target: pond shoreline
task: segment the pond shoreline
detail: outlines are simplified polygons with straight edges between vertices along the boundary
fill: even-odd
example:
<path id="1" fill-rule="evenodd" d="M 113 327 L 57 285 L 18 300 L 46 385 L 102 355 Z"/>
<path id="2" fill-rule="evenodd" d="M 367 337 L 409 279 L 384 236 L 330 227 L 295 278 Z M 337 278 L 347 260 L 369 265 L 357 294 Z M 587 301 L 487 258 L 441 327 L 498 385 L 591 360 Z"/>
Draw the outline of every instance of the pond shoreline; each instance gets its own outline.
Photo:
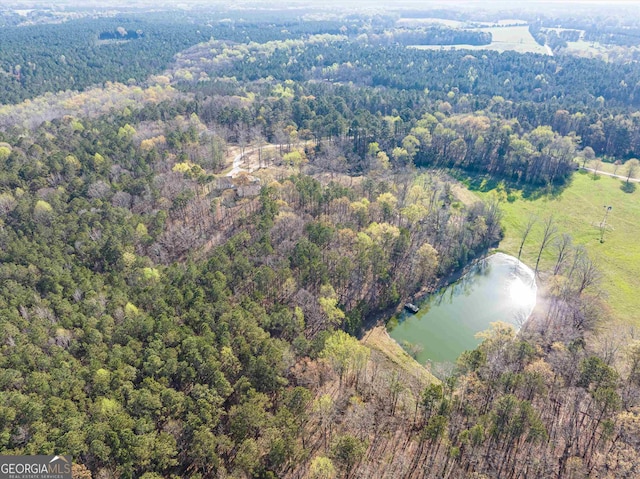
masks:
<path id="1" fill-rule="evenodd" d="M 466 265 L 451 272 L 439 279 L 434 285 L 424 286 L 414 293 L 406 297 L 403 297 L 397 305 L 378 310 L 372 312 L 364 319 L 361 331 L 358 337 L 362 338 L 372 329 L 380 325 L 385 327 L 389 320 L 404 309 L 404 305 L 408 302 L 421 303 L 428 295 L 433 294 L 455 283 L 480 261 L 485 259 L 494 254 L 502 252 L 496 248 L 488 248 L 472 258 Z"/>
<path id="2" fill-rule="evenodd" d="M 484 250 L 481 254 L 475 256 L 464 266 L 454 271 L 443 277 L 434 285 L 424 287 L 410 297 L 416 302 L 421 303 L 429 295 L 436 293 L 444 288 L 453 285 L 465 275 L 469 273 L 478 263 L 485 260 L 494 254 L 501 253 L 497 248 Z"/>
<path id="3" fill-rule="evenodd" d="M 424 289 L 414 296 L 421 311 L 414 315 L 404 313 L 393 316 L 387 326 L 391 337 L 402 345 L 407 343 L 419 362 L 452 363 L 466 350 L 475 349 L 480 342 L 477 334 L 489 329 L 494 322 L 508 323 L 517 331 L 523 328 L 530 319 L 538 299 L 538 287 L 533 270 L 513 256 L 497 250 L 492 250 L 480 255 L 461 269 L 446 277 L 434 287 Z"/>

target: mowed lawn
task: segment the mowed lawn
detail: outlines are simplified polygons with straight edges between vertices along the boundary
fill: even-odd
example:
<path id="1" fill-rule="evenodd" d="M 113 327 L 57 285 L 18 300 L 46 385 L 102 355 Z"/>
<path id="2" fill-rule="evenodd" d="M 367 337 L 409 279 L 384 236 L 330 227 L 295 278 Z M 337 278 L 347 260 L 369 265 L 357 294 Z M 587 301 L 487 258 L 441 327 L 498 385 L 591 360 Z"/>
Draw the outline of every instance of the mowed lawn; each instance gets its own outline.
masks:
<path id="1" fill-rule="evenodd" d="M 593 175 L 580 172 L 574 174 L 570 185 L 556 196 L 543 196 L 533 200 L 523 199 L 520 193 L 516 194 L 517 198 L 514 202 L 503 201 L 502 206 L 504 217 L 505 237 L 500 245 L 500 249 L 517 257 L 522 233 L 530 215 L 537 215 L 538 221 L 524 246 L 522 260 L 530 266 L 534 266 L 542 235 L 543 220 L 552 214 L 558 226 L 558 234 L 569 233 L 573 238 L 574 244 L 583 244 L 603 274 L 601 285 L 608 297 L 607 302 L 613 319 L 640 326 L 640 188 L 631 194 L 621 191 L 622 180 L 603 176 L 595 180 Z M 600 243 L 600 224 L 604 217 L 605 205 L 613 207 L 608 217 L 604 243 Z M 553 244 L 543 256 L 542 269 L 552 267 L 555 262 Z M 495 193 L 477 193 L 484 198 Z"/>

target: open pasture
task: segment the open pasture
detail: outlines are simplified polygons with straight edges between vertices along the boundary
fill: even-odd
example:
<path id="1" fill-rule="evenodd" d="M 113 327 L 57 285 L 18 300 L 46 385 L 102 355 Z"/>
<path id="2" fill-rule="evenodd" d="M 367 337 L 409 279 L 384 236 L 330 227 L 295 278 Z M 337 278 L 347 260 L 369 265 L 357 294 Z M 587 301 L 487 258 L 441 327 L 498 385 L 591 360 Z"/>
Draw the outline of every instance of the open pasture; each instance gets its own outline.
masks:
<path id="1" fill-rule="evenodd" d="M 640 190 L 626 194 L 621 188 L 623 180 L 599 175 L 595 180 L 593 173 L 577 172 L 570 185 L 560 193 L 526 198 L 519 192 L 512 193 L 511 201 L 503 201 L 501 206 L 504 213 L 505 236 L 500 245 L 501 250 L 517 256 L 523 230 L 530 216 L 535 215 L 538 220 L 524 246 L 522 260 L 529 265 L 535 264 L 542 233 L 542 224 L 545 218 L 552 214 L 558 227 L 558 234 L 568 233 L 572 236 L 574 245 L 584 245 L 602 273 L 601 287 L 607 296 L 607 303 L 611 312 L 611 318 L 633 325 L 640 325 L 640 244 L 637 240 L 640 236 Z M 552 244 L 543 255 L 542 269 L 553 267 L 555 260 L 555 249 Z M 604 216 L 605 206 L 613 206 L 608 216 L 603 243 L 600 242 L 600 224 Z M 477 193 L 485 199 L 495 194 L 495 190 Z"/>

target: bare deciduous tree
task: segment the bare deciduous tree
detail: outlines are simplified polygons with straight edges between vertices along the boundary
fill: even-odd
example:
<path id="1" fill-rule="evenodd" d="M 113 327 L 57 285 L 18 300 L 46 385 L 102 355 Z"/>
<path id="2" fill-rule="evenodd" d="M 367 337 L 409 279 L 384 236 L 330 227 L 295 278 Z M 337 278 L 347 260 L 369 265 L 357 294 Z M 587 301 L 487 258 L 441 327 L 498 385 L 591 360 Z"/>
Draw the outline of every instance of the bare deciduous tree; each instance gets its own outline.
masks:
<path id="1" fill-rule="evenodd" d="M 597 174 L 602 164 L 602 162 L 599 158 L 597 159 L 596 159 L 594 163 L 593 174 L 593 178 L 595 179 L 597 178 Z"/>
<path id="2" fill-rule="evenodd" d="M 518 255 L 518 260 L 520 260 L 523 247 L 530 232 L 537 220 L 537 217 L 533 215 L 530 215 L 528 220 L 523 231 L 520 245 Z"/>
<path id="3" fill-rule="evenodd" d="M 629 183 L 630 179 L 635 177 L 636 172 L 637 172 L 640 167 L 640 162 L 639 160 L 634 158 L 627 161 L 625 164 L 627 175 L 626 183 Z"/>
<path id="4" fill-rule="evenodd" d="M 554 276 L 559 274 L 560 270 L 561 270 L 568 259 L 570 254 L 572 239 L 571 235 L 564 233 L 561 237 L 556 240 L 555 244 L 557 251 L 557 258 L 556 263 L 554 269 Z"/>
<path id="5" fill-rule="evenodd" d="M 549 216 L 545 221 L 544 226 L 543 236 L 537 258 L 536 263 L 535 270 L 535 274 L 539 273 L 538 272 L 539 264 L 541 256 L 544 250 L 548 245 L 553 238 L 557 231 L 553 216 Z"/>
<path id="6" fill-rule="evenodd" d="M 600 272 L 592 260 L 586 255 L 582 255 L 576 269 L 577 277 L 577 292 L 579 296 L 583 291 L 589 287 L 595 284 L 600 280 L 601 276 Z"/>

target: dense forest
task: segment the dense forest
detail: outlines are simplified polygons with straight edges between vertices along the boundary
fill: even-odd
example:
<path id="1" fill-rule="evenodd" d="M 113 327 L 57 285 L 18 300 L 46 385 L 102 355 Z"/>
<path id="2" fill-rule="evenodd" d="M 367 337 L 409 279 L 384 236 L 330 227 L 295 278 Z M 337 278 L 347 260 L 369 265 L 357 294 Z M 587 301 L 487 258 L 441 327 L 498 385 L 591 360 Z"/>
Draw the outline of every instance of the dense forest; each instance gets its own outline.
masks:
<path id="1" fill-rule="evenodd" d="M 359 99 L 355 111 L 366 109 L 376 117 L 365 123 L 380 121 L 380 116 L 399 116 L 404 124 L 418 118 L 426 111 L 420 107 L 426 103 L 431 113 L 435 109 L 445 115 L 476 112 L 493 113 L 506 120 L 517 121 L 517 126 L 527 131 L 550 125 L 558 133 L 565 136 L 573 134 L 583 148 L 589 147 L 598 154 L 620 159 L 640 156 L 640 123 L 633 107 L 639 102 L 640 68 L 637 63 L 622 65 L 570 57 L 559 58 L 528 54 L 486 52 L 472 55 L 467 52 L 428 52 L 396 47 L 369 46 L 358 41 L 350 42 L 339 36 L 315 35 L 305 42 L 298 40 L 241 45 L 212 41 L 184 52 L 171 72 L 178 83 L 197 83 L 196 88 L 206 92 L 230 83 L 200 81 L 215 76 L 262 84 L 263 73 L 282 81 L 293 80 L 307 83 L 309 89 L 321 88 L 317 84 L 352 85 L 365 89 L 365 102 Z M 343 119 L 348 123 L 353 119 L 339 110 L 332 124 Z M 352 88 L 340 88 L 340 94 L 347 98 Z M 202 55 L 204 49 L 213 50 L 207 58 Z M 295 62 L 285 61 L 291 54 L 296 58 Z"/>
<path id="2" fill-rule="evenodd" d="M 60 24 L 6 28 L 0 29 L 0 41 L 3 46 L 0 56 L 0 73 L 3 79 L 0 94 L 4 103 L 13 103 L 51 91 L 71 89 L 83 89 L 94 84 L 110 81 L 126 82 L 130 79 L 143 80 L 150 74 L 162 70 L 176 53 L 190 45 L 209 38 L 209 36 L 198 32 L 197 27 L 170 23 L 163 24 L 125 19 L 111 20 L 81 20 Z M 128 39 L 126 33 L 121 42 L 108 43 L 100 37 L 106 33 L 116 32 L 117 27 L 132 32 L 140 31 L 145 33 L 138 38 Z"/>
<path id="3" fill-rule="evenodd" d="M 583 249 L 566 239 L 549 278 L 544 306 L 520 332 L 498 323 L 448 371 L 410 373 L 367 338 L 378 318 L 387 318 L 419 291 L 432 290 L 499 242 L 503 235 L 498 201 L 469 201 L 454 178 L 462 174 L 532 191 L 567 185 L 579 163 L 602 154 L 621 161 L 640 153 L 640 67 L 592 60 L 513 53 L 420 51 L 403 47 L 420 35 L 447 41 L 448 28 L 384 37 L 390 18 L 352 15 L 338 20 L 309 20 L 275 11 L 260 20 L 262 14 L 203 15 L 199 23 L 182 11 L 173 24 L 162 14 L 83 19 L 54 24 L 0 29 L 3 71 L 0 146 L 0 451 L 4 454 L 71 454 L 77 478 L 166 478 L 505 477 L 637 477 L 640 388 L 640 347 L 590 342 L 605 310 L 594 263 Z M 252 158 L 257 168 L 236 173 L 236 159 Z"/>
<path id="4" fill-rule="evenodd" d="M 299 37 L 319 32 L 356 32 L 355 28 L 341 22 L 293 22 L 283 25 L 277 25 L 247 20 L 243 18 L 224 22 L 222 18 L 209 13 L 197 18 L 181 13 L 176 14 L 159 13 L 146 15 L 97 18 L 83 18 L 60 23 L 38 25 L 14 26 L 0 29 L 0 43 L 4 46 L 0 52 L 0 96 L 3 104 L 13 103 L 42 94 L 62 90 L 79 90 L 108 81 L 113 82 L 144 81 L 150 74 L 162 72 L 172 60 L 175 54 L 194 44 L 214 38 L 221 38 L 236 42 L 278 40 Z"/>
<path id="5" fill-rule="evenodd" d="M 249 466 L 280 470 L 298 455 L 296 441 L 303 430 L 299 420 L 311 393 L 303 388 L 289 389 L 290 369 L 298 357 L 320 355 L 327 334 L 339 327 L 357 333 L 366 314 L 395 303 L 419 286 L 456 267 L 500 237 L 496 207 L 479 204 L 468 210 L 456 209 L 446 180 L 401 173 L 395 182 L 368 180 L 351 189 L 334 182 L 324 185 L 303 174 L 270 183 L 256 197 L 236 198 L 208 192 L 211 148 L 221 139 L 201 136 L 203 126 L 193 113 L 188 121 L 179 116 L 164 123 L 166 141 L 141 140 L 136 130 L 143 126 L 108 117 L 94 123 L 58 122 L 34 132 L 33 140 L 7 138 L 2 171 L 2 341 L 3 451 L 30 453 L 60 446 L 94 470 L 104 466 L 126 477 L 183 470 L 181 464 L 205 475 L 214 469 L 246 470 Z M 191 258 L 201 247 L 209 249 L 206 261 Z M 61 424 L 43 429 L 59 411 Z M 150 115 L 150 110 L 132 114 L 126 121 Z M 264 440 L 284 437 L 265 450 Z M 28 414 L 24 404 L 39 397 Z"/>
<path id="6" fill-rule="evenodd" d="M 373 44 L 397 44 L 409 46 L 416 45 L 454 45 L 458 44 L 475 45 L 487 45 L 491 43 L 492 39 L 491 33 L 478 31 L 449 28 L 438 26 L 418 29 L 397 29 L 390 31 L 386 31 L 380 34 L 373 34 L 367 35 L 367 40 Z"/>

